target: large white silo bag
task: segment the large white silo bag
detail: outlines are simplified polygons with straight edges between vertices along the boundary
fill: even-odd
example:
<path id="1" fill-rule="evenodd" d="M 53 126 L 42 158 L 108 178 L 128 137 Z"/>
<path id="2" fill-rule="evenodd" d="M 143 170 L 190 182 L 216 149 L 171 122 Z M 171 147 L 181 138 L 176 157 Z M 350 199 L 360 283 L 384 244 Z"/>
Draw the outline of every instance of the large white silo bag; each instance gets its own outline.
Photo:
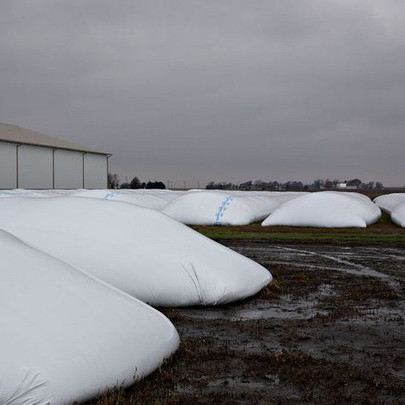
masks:
<path id="1" fill-rule="evenodd" d="M 0 399 L 0 403 L 10 405 L 33 404 L 70 404 L 74 401 L 82 401 L 116 385 L 130 385 L 137 379 L 152 372 L 161 364 L 163 360 L 176 350 L 179 341 L 177 332 L 168 319 L 154 309 L 110 286 L 91 277 L 48 255 L 28 246 L 12 235 L 0 230 Z"/>
<path id="2" fill-rule="evenodd" d="M 182 195 L 170 202 L 162 211 L 174 219 L 182 223 L 194 225 L 246 225 L 255 221 L 255 213 L 251 206 L 242 201 L 239 196 L 221 191 L 194 191 Z"/>
<path id="3" fill-rule="evenodd" d="M 211 240 L 157 211 L 139 207 L 133 204 L 88 198 L 70 197 L 42 199 L 28 199 L 8 198 L 0 199 L 0 227 L 19 237 L 34 246 L 101 279 L 143 301 L 158 306 L 213 305 L 243 299 L 256 293 L 271 281 L 271 274 L 259 264 Z"/>
<path id="4" fill-rule="evenodd" d="M 264 226 L 286 226 L 333 227 L 364 227 L 377 221 L 381 215 L 381 211 L 368 197 L 355 195 L 351 193 L 335 192 L 316 192 L 304 195 L 283 204 L 270 215 L 262 224 Z"/>
<path id="5" fill-rule="evenodd" d="M 392 193 L 388 194 L 382 195 L 374 199 L 374 202 L 383 210 L 389 214 L 391 214 L 395 207 L 399 205 L 400 204 L 405 203 L 405 193 Z"/>

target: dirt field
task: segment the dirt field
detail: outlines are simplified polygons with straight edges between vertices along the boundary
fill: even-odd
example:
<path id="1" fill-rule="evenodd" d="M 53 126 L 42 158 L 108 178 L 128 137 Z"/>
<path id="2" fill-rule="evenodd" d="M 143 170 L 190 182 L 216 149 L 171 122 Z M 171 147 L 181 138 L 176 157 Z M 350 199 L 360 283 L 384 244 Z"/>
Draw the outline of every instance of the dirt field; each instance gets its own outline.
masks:
<path id="1" fill-rule="evenodd" d="M 179 331 L 182 342 L 179 351 L 160 370 L 129 389 L 108 393 L 91 404 L 216 404 L 323 403 L 328 404 L 365 403 L 405 404 L 405 251 L 403 247 L 320 244 L 305 244 L 235 241 L 223 242 L 233 249 L 259 262 L 272 271 L 275 281 L 257 296 L 242 303 L 216 308 L 166 309 L 162 311 L 170 318 Z"/>

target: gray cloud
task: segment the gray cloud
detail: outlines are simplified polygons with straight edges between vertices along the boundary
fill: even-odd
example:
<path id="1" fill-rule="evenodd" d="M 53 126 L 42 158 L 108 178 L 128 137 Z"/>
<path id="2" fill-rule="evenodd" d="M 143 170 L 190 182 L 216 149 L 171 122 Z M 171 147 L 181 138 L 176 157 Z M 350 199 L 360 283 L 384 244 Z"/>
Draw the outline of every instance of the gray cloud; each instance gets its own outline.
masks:
<path id="1" fill-rule="evenodd" d="M 307 181 L 320 177 L 347 179 L 355 176 L 367 180 L 381 180 L 388 184 L 405 184 L 403 157 L 405 145 L 405 3 L 400 0 L 304 0 L 260 0 L 248 2 L 240 0 L 203 1 L 199 0 L 121 0 L 113 2 L 105 0 L 4 0 L 0 6 L 0 121 L 14 123 L 113 153 L 111 169 L 129 177 L 136 174 L 143 179 L 172 179 L 180 185 L 185 181 L 190 185 L 215 180 L 243 181 L 249 179 L 277 180 L 300 179 Z"/>

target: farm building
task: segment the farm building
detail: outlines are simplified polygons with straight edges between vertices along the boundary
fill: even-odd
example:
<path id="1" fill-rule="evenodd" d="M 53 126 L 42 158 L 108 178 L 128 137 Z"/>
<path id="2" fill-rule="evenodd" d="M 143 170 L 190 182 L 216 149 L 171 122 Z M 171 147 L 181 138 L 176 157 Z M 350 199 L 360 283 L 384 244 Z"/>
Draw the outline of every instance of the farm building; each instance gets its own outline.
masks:
<path id="1" fill-rule="evenodd" d="M 67 189 L 86 188 L 91 189 L 107 187 L 108 158 L 109 154 L 82 147 L 76 144 L 39 133 L 13 125 L 0 123 L 0 189 L 26 188 L 31 189 Z"/>

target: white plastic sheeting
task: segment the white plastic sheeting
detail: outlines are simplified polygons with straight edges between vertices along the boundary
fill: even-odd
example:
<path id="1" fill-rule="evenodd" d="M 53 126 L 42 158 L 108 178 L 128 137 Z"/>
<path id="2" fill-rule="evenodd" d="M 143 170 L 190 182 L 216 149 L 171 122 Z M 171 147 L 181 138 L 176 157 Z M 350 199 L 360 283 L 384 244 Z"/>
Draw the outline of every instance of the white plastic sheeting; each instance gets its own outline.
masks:
<path id="1" fill-rule="evenodd" d="M 272 213 L 262 224 L 264 226 L 278 226 L 276 225 L 291 226 L 326 227 L 364 227 L 377 221 L 381 217 L 381 212 L 377 206 L 366 196 L 355 193 L 331 192 L 317 192 L 302 196 L 286 203 Z"/>
<path id="2" fill-rule="evenodd" d="M 150 373 L 160 365 L 162 361 L 177 349 L 179 340 L 176 330 L 167 318 L 149 306 L 93 278 L 50 256 L 28 246 L 12 235 L 0 230 L 0 254 L 1 260 L 0 285 L 0 404 L 21 405 L 69 404 L 75 401 L 82 401 L 118 384 L 129 385 L 139 378 Z"/>
<path id="3" fill-rule="evenodd" d="M 271 281 L 271 275 L 266 269 L 249 259 L 205 237 L 159 212 L 127 203 L 75 197 L 50 198 L 0 198 L 0 227 L 19 237 L 26 242 L 60 259 L 105 281 L 143 301 L 157 306 L 210 305 L 226 303 L 245 298 L 256 293 Z"/>
<path id="4" fill-rule="evenodd" d="M 180 196 L 170 202 L 162 211 L 166 214 L 180 222 L 192 225 L 247 225 L 264 219 L 284 202 L 296 198 L 303 193 L 251 192 L 200 191 L 191 191 Z"/>
<path id="5" fill-rule="evenodd" d="M 163 190 L 153 190 L 142 189 L 138 190 L 80 190 L 72 196 L 95 198 L 126 202 L 138 205 L 140 206 L 157 210 L 161 210 L 173 199 L 177 198 L 182 193 Z"/>
<path id="6" fill-rule="evenodd" d="M 385 211 L 390 215 L 393 222 L 400 226 L 405 228 L 405 193 L 391 193 L 393 194 L 388 194 L 377 197 L 374 201 L 381 209 Z"/>
<path id="7" fill-rule="evenodd" d="M 12 190 L 0 190 L 0 198 L 7 197 L 35 198 L 56 197 L 64 196 L 68 196 L 74 193 L 78 193 L 78 190 L 61 190 L 57 189 L 41 190 L 19 189 L 14 189 Z"/>

